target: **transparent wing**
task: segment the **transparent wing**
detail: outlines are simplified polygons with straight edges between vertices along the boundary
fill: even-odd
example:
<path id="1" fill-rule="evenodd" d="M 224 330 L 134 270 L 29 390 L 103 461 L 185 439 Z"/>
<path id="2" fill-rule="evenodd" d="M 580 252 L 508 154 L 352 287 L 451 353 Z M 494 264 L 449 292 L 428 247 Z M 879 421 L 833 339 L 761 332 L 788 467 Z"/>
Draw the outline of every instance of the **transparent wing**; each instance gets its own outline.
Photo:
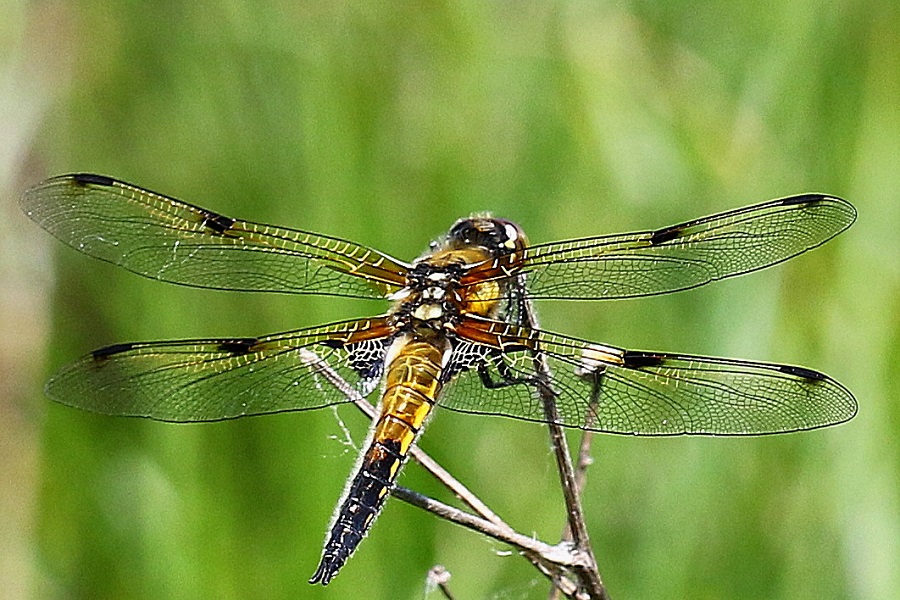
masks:
<path id="1" fill-rule="evenodd" d="M 237 220 L 104 176 L 83 174 L 55 177 L 27 191 L 21 199 L 21 205 L 28 216 L 57 238 L 80 252 L 118 265 L 146 277 L 196 287 L 251 291 L 266 291 L 378 298 L 401 287 L 405 281 L 406 265 L 372 249 L 343 240 L 302 231 Z"/>
<path id="2" fill-rule="evenodd" d="M 742 274 L 776 264 L 822 244 L 849 227 L 855 220 L 856 212 L 852 205 L 839 198 L 816 194 L 805 194 L 746 207 L 652 231 L 590 238 L 536 245 L 525 250 L 523 264 L 531 297 L 563 299 L 615 299 L 660 294 L 692 288 L 717 280 Z M 495 265 L 487 264 L 479 268 L 490 271 Z M 472 274 L 472 281 L 478 281 L 476 268 Z"/>
<path id="3" fill-rule="evenodd" d="M 179 422 L 213 421 L 268 413 L 313 409 L 349 401 L 354 394 L 368 395 L 381 379 L 385 348 L 393 330 L 380 318 L 342 322 L 264 337 L 214 340 L 191 340 L 120 344 L 100 349 L 63 368 L 47 384 L 46 393 L 61 404 L 109 415 L 148 417 L 157 420 Z"/>
<path id="4" fill-rule="evenodd" d="M 855 416 L 858 407 L 852 394 L 837 381 L 819 372 L 800 367 L 720 358 L 623 350 L 537 330 L 531 330 L 500 322 L 469 319 L 457 332 L 472 341 L 460 343 L 450 365 L 454 372 L 438 404 L 461 412 L 500 415 L 534 421 L 546 421 L 543 406 L 536 392 L 535 350 L 545 353 L 552 375 L 549 385 L 554 392 L 561 425 L 609 433 L 646 435 L 708 434 L 713 435 L 751 435 L 807 430 L 841 423 Z"/>

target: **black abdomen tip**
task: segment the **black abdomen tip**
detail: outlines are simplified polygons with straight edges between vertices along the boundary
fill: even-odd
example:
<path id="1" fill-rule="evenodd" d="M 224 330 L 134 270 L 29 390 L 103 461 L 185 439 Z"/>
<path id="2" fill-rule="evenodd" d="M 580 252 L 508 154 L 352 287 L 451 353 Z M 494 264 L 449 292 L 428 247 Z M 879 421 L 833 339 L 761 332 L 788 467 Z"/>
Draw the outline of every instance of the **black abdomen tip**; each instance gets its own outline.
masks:
<path id="1" fill-rule="evenodd" d="M 319 583 L 324 586 L 328 584 L 334 577 L 340 569 L 344 561 L 335 556 L 323 556 L 323 557 L 312 577 L 307 581 L 311 584 L 315 584 Z"/>

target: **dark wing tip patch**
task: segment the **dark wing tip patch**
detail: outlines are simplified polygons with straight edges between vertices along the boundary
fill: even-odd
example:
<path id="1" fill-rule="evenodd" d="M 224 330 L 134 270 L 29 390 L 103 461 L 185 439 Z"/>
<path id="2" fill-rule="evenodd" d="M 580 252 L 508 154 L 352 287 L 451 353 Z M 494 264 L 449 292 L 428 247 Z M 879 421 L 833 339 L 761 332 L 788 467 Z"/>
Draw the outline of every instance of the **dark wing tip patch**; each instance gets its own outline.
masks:
<path id="1" fill-rule="evenodd" d="M 819 202 L 830 197 L 820 194 L 799 194 L 801 195 L 792 196 L 781 200 L 782 205 L 789 206 L 789 205 L 812 204 Z"/>
<path id="2" fill-rule="evenodd" d="M 826 379 L 825 375 L 819 372 L 807 368 L 785 365 L 778 367 L 781 372 L 806 379 L 816 381 L 822 381 Z"/>
<path id="3" fill-rule="evenodd" d="M 103 347 L 93 351 L 90 355 L 96 360 L 101 361 L 113 355 L 129 351 L 136 347 L 136 344 L 130 343 L 122 343 L 118 344 L 115 344 Z"/>
<path id="4" fill-rule="evenodd" d="M 117 182 L 112 178 L 107 176 L 87 173 L 79 173 L 71 176 L 71 180 L 77 185 L 84 186 L 91 184 L 105 186 L 112 186 Z"/>
<path id="5" fill-rule="evenodd" d="M 623 356 L 623 363 L 626 368 L 635 368 L 650 367 L 662 365 L 665 361 L 664 357 L 656 354 L 640 351 L 626 351 Z"/>

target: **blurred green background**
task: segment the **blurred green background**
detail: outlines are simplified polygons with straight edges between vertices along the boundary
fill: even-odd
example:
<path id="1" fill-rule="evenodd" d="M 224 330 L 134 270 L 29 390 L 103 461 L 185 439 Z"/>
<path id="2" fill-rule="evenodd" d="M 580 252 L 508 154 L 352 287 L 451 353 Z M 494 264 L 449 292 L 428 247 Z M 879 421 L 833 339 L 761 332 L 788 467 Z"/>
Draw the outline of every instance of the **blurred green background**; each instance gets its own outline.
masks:
<path id="1" fill-rule="evenodd" d="M 852 200 L 861 214 L 855 227 L 827 246 L 775 269 L 672 296 L 611 303 L 547 303 L 538 307 L 547 329 L 626 347 L 722 355 L 806 365 L 830 373 L 856 393 L 861 413 L 848 425 L 810 433 L 747 439 L 648 439 L 599 436 L 586 494 L 589 529 L 612 598 L 887 598 L 900 596 L 900 368 L 900 10 L 895 0 L 754 2 L 470 2 L 456 3 L 130 2 L 1 2 L 0 6 L 0 374 L 0 587 L 5 598 L 421 598 L 428 567 L 445 564 L 458 598 L 543 598 L 548 586 L 522 559 L 502 554 L 507 548 L 393 500 L 341 575 L 327 588 L 308 586 L 330 516 L 367 425 L 352 408 L 262 417 L 209 425 L 171 425 L 87 414 L 49 403 L 39 389 L 52 370 L 97 346 L 126 340 L 254 335 L 380 312 L 382 304 L 194 290 L 148 281 L 63 248 L 19 213 L 15 199 L 28 186 L 50 175 L 81 170 L 108 174 L 234 216 L 344 236 L 410 260 L 459 216 L 486 210 L 520 222 L 534 242 L 650 228 L 803 191 L 826 191 Z M 565 518 L 545 430 L 537 425 L 448 413 L 436 417 L 420 443 L 521 532 L 556 540 Z M 400 483 L 446 500 L 447 495 L 412 462 Z"/>

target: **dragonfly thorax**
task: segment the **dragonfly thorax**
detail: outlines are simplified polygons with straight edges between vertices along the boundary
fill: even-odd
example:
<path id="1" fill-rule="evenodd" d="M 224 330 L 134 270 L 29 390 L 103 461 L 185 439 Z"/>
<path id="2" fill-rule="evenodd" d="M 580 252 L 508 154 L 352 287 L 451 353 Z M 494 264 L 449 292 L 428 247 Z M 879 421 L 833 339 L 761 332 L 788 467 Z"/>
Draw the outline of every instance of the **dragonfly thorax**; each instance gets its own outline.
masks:
<path id="1" fill-rule="evenodd" d="M 424 325 L 434 329 L 452 330 L 462 315 L 472 314 L 493 319 L 500 314 L 508 282 L 527 243 L 527 239 L 519 226 L 509 220 L 486 217 L 472 217 L 457 221 L 445 237 L 432 244 L 430 251 L 416 260 L 406 276 L 407 285 L 391 297 L 396 303 L 392 312 L 397 326 L 407 329 Z"/>
<path id="2" fill-rule="evenodd" d="M 424 325 L 434 329 L 444 329 L 453 326 L 462 313 L 462 297 L 459 290 L 460 277 L 462 273 L 462 264 L 452 263 L 439 265 L 426 261 L 417 263 L 407 274 L 407 285 L 390 298 L 396 302 L 392 310 L 395 325 L 406 330 Z"/>

